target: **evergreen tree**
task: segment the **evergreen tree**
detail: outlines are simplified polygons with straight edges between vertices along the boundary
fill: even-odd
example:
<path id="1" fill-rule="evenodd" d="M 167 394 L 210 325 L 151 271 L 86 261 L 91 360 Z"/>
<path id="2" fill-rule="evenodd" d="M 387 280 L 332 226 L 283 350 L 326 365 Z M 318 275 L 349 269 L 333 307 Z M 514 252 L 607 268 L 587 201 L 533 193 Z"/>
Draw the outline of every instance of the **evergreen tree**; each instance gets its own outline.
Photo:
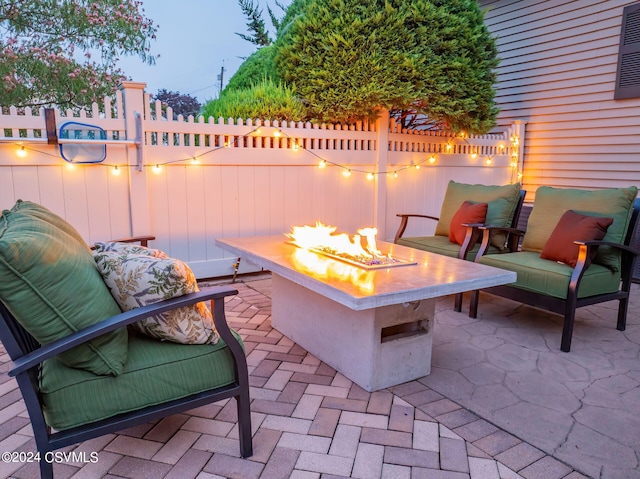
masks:
<path id="1" fill-rule="evenodd" d="M 357 120 L 376 118 L 381 108 L 414 111 L 447 128 L 472 132 L 486 132 L 494 125 L 497 111 L 494 101 L 495 69 L 498 63 L 496 45 L 484 23 L 484 16 L 476 0 L 299 0 L 294 0 L 281 23 L 276 43 L 275 62 L 282 79 L 294 88 L 307 105 L 313 118 L 320 121 L 350 123 Z"/>

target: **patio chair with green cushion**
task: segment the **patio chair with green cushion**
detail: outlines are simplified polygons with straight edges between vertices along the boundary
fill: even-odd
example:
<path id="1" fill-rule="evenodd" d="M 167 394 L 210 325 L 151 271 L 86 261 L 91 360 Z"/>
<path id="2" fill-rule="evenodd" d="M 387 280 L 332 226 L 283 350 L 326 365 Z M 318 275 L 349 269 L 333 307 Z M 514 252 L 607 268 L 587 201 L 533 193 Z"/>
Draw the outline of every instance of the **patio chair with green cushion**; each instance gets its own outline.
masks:
<path id="1" fill-rule="evenodd" d="M 474 258 L 479 249 L 480 225 L 493 225 L 501 227 L 513 227 L 517 225 L 526 191 L 520 189 L 520 184 L 494 185 L 467 184 L 449 181 L 439 217 L 417 214 L 397 214 L 402 220 L 395 236 L 394 242 L 401 245 L 465 260 Z M 435 234 L 428 236 L 402 237 L 408 225 L 409 218 L 417 218 L 437 221 Z M 508 234 L 498 231 L 491 236 L 487 253 L 503 252 L 511 239 Z M 462 293 L 455 296 L 455 311 L 461 311 Z"/>
<path id="2" fill-rule="evenodd" d="M 517 272 L 517 282 L 508 285 L 489 288 L 483 291 L 556 313 L 564 316 L 561 351 L 570 352 L 576 308 L 618 299 L 617 330 L 625 330 L 629 296 L 635 262 L 639 252 L 630 247 L 638 219 L 640 208 L 636 187 L 613 189 L 591 190 L 540 187 L 537 191 L 526 232 L 510 229 L 509 234 L 522 237 L 521 250 L 513 249 L 504 254 L 484 255 L 492 228 L 483 228 L 483 240 L 476 261 L 480 263 Z M 477 317 L 479 291 L 472 292 L 470 316 Z"/>
<path id="3" fill-rule="evenodd" d="M 122 310 L 103 278 L 92 253 L 80 235 L 65 221 L 39 205 L 20 201 L 10 210 L 4 210 L 0 219 L 0 338 L 13 363 L 8 374 L 16 378 L 30 417 L 38 453 L 41 477 L 53 478 L 52 451 L 73 444 L 228 398 L 237 400 L 240 453 L 244 458 L 252 454 L 248 375 L 246 359 L 241 339 L 226 323 L 224 298 L 238 292 L 231 287 L 211 287 L 166 299 L 152 299 L 145 305 Z M 189 326 L 208 335 L 205 339 L 196 338 L 197 344 L 187 344 L 194 336 L 192 331 L 168 331 L 176 335 L 176 341 L 155 339 L 156 328 L 145 334 L 138 332 L 144 325 L 158 328 L 159 315 L 175 314 L 181 320 L 188 318 Z M 180 270 L 176 262 L 157 251 L 136 246 L 138 254 L 119 252 L 103 253 L 102 258 L 112 258 L 107 277 L 118 270 L 126 259 L 139 261 L 148 266 L 156 260 L 168 262 L 170 269 Z M 119 284 L 135 284 L 132 274 Z M 203 301 L 211 301 L 212 318 Z M 201 328 L 209 317 L 209 330 Z M 201 324 L 194 315 L 203 313 Z M 142 242 L 153 237 L 139 238 Z"/>

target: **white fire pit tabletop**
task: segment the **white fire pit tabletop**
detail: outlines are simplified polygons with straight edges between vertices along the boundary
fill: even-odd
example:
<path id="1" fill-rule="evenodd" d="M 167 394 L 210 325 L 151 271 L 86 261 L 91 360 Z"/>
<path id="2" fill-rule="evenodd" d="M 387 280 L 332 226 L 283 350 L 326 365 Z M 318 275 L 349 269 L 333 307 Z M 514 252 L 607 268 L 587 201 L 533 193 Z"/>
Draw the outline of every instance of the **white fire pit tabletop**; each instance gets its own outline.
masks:
<path id="1" fill-rule="evenodd" d="M 467 261 L 461 260 L 377 240 L 378 247 L 382 252 L 415 264 L 368 270 L 300 248 L 288 242 L 285 235 L 253 236 L 215 239 L 217 246 L 249 262 L 355 310 L 360 310 L 442 296 L 515 282 L 517 273 Z"/>

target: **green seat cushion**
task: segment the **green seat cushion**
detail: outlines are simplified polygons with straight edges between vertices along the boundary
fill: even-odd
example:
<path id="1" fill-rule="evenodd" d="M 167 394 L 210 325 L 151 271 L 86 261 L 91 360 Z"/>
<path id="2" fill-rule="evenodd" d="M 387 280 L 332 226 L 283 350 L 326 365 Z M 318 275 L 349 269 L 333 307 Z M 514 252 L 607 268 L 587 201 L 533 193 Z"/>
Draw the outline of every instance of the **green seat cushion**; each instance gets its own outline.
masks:
<path id="1" fill-rule="evenodd" d="M 118 414 L 137 410 L 150 405 L 155 405 L 230 384 L 235 381 L 234 364 L 232 356 L 224 341 L 220 340 L 217 344 L 187 345 L 170 342 L 162 342 L 131 331 L 129 335 L 129 354 L 122 373 L 118 376 L 97 376 L 86 371 L 67 367 L 55 357 L 43 363 L 40 383 L 46 423 L 57 430 L 63 430 L 111 417 Z"/>
<path id="2" fill-rule="evenodd" d="M 89 249 L 54 223 L 33 214 L 31 210 L 19 206 L 10 211 L 5 210 L 0 218 L 0 299 L 23 327 L 42 344 L 46 344 L 119 313 L 120 309 L 102 280 Z M 86 369 L 96 374 L 119 374 L 127 356 L 127 329 L 123 328 L 64 353 L 60 358 L 69 366 Z"/>
<path id="3" fill-rule="evenodd" d="M 574 269 L 570 266 L 541 258 L 538 252 L 516 252 L 485 256 L 480 259 L 479 263 L 516 272 L 518 281 L 509 285 L 526 290 L 562 299 L 566 299 L 571 276 Z M 579 298 L 618 291 L 620 282 L 620 274 L 604 266 L 592 263 L 585 272 L 581 281 L 578 293 Z"/>
<path id="4" fill-rule="evenodd" d="M 450 241 L 448 237 L 442 236 L 424 236 L 422 237 L 405 237 L 398 239 L 397 244 L 450 257 L 459 258 L 460 245 Z M 479 249 L 480 244 L 476 244 L 468 254 L 467 259 L 473 261 Z M 498 253 L 499 251 L 496 247 L 490 246 L 486 254 Z"/>
<path id="5" fill-rule="evenodd" d="M 440 214 L 439 220 L 436 226 L 435 235 L 449 236 L 451 220 L 464 201 L 470 201 L 476 203 L 488 203 L 485 224 L 494 226 L 507 227 L 511 225 L 519 197 L 520 189 L 520 183 L 501 185 L 487 185 L 458 183 L 454 181 L 450 181 L 447 187 Z M 491 237 L 491 244 L 503 250 L 507 235 L 494 233 Z"/>
<path id="6" fill-rule="evenodd" d="M 557 188 L 542 186 L 537 189 L 533 208 L 528 220 L 527 230 L 522 243 L 522 250 L 541 252 L 563 214 L 570 209 L 583 214 L 613 218 L 613 222 L 609 227 L 603 241 L 622 243 L 625 237 L 633 209 L 633 203 L 637 195 L 638 190 L 635 186 L 627 188 L 615 188 L 596 190 Z M 601 247 L 597 252 L 594 262 L 608 267 L 615 271 L 620 270 L 620 254 L 615 250 L 608 247 Z"/>

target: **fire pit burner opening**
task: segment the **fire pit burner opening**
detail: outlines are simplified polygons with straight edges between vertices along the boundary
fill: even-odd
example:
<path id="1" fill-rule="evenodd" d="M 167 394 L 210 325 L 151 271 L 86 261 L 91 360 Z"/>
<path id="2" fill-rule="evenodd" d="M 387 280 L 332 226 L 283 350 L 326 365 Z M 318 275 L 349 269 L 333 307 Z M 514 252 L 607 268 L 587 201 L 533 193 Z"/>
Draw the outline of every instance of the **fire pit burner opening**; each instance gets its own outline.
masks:
<path id="1" fill-rule="evenodd" d="M 377 233 L 377 228 L 364 228 L 357 230 L 357 234 L 350 237 L 346 234 L 334 234 L 337 228 L 333 226 L 327 226 L 318 221 L 314 227 L 306 225 L 292 227 L 292 232 L 286 235 L 292 243 L 301 248 L 366 269 L 377 269 L 398 266 L 417 264 L 403 259 L 392 257 L 390 253 L 384 254 L 377 247 L 375 237 Z"/>

